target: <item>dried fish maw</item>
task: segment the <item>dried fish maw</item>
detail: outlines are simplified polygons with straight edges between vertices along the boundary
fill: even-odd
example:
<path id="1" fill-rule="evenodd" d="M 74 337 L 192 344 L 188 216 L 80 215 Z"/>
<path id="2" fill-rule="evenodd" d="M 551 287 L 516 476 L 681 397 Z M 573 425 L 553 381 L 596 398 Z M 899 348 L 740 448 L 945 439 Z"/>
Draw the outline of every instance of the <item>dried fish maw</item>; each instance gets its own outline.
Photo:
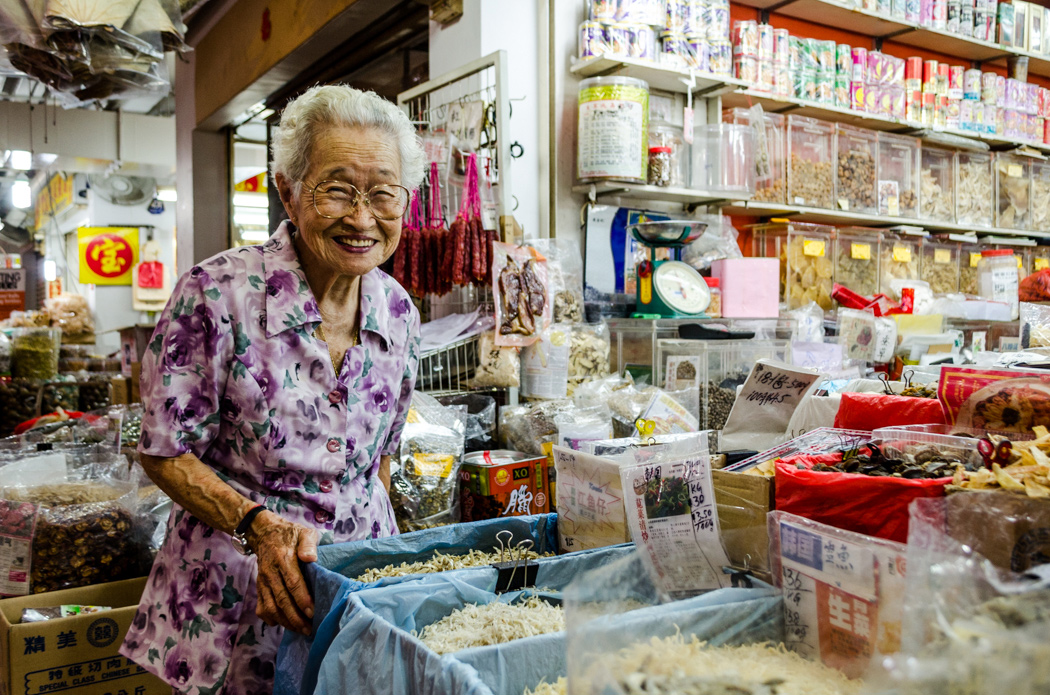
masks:
<path id="1" fill-rule="evenodd" d="M 1026 488 L 1008 473 L 1003 470 L 998 464 L 993 464 L 992 471 L 996 480 L 1001 488 L 1005 490 L 1023 492 Z"/>

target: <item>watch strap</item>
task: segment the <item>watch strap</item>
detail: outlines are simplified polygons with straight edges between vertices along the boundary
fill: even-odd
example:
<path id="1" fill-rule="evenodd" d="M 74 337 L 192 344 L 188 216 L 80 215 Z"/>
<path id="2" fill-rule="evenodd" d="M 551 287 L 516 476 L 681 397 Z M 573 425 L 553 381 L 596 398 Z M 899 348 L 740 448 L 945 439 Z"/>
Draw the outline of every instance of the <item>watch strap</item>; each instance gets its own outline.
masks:
<path id="1" fill-rule="evenodd" d="M 265 506 L 261 505 L 256 505 L 245 515 L 236 528 L 233 535 L 238 538 L 244 538 L 251 526 L 255 518 L 262 512 L 266 510 Z"/>

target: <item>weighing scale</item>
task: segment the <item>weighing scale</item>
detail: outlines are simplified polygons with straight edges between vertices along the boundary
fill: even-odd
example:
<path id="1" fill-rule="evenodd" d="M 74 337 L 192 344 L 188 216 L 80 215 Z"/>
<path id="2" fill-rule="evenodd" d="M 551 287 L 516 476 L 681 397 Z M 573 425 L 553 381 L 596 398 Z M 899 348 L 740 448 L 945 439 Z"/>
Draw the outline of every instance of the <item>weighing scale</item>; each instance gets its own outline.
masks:
<path id="1" fill-rule="evenodd" d="M 703 277 L 691 266 L 681 261 L 681 251 L 683 247 L 699 238 L 706 230 L 707 224 L 701 222 L 675 220 L 639 223 L 628 226 L 635 240 L 649 248 L 649 259 L 643 261 L 637 265 L 637 306 L 633 318 L 686 318 L 703 316 L 711 300 L 710 290 Z M 656 248 L 672 248 L 674 260 L 656 260 Z"/>

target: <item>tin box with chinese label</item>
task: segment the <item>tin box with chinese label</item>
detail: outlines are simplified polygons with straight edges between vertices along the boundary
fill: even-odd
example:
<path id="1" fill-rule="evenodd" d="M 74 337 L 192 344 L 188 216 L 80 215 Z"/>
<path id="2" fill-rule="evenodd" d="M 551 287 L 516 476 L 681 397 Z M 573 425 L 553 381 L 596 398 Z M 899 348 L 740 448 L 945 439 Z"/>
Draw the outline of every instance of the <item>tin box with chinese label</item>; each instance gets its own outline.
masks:
<path id="1" fill-rule="evenodd" d="M 547 458 L 506 450 L 492 450 L 467 454 L 460 469 L 461 513 L 464 522 L 503 517 L 549 513 L 550 503 L 547 466 Z"/>

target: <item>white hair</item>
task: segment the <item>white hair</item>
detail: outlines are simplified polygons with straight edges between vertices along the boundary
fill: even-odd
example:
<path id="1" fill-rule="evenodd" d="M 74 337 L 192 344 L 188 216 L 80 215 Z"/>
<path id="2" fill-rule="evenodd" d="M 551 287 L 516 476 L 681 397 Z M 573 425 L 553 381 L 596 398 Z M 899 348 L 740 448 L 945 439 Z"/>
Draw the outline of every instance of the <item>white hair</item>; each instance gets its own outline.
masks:
<path id="1" fill-rule="evenodd" d="M 345 85 L 314 86 L 288 104 L 282 112 L 280 123 L 273 136 L 273 171 L 295 182 L 296 194 L 310 166 L 311 149 L 319 132 L 325 128 L 345 126 L 359 126 L 375 128 L 392 136 L 399 153 L 402 185 L 413 192 L 423 180 L 426 158 L 420 139 L 406 114 L 394 104 L 371 91 L 361 91 Z"/>

